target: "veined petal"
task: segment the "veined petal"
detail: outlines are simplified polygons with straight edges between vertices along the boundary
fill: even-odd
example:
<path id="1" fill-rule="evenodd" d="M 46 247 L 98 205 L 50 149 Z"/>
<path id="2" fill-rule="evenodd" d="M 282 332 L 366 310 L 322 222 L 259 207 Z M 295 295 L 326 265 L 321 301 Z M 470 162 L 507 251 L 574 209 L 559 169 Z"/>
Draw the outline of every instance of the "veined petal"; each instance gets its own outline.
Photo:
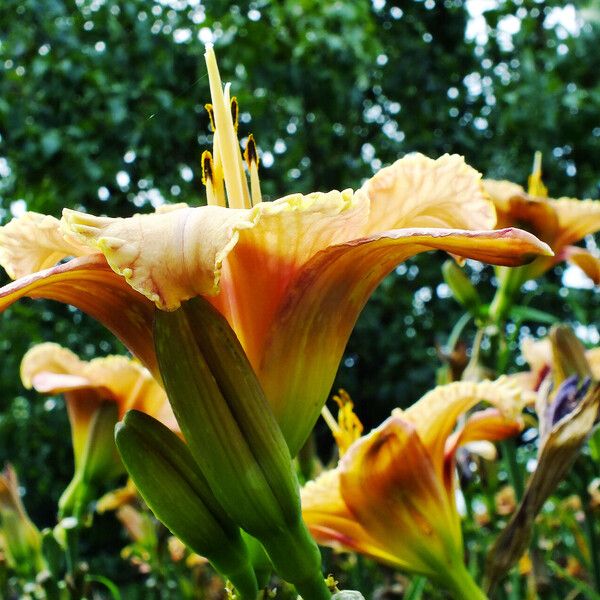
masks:
<path id="1" fill-rule="evenodd" d="M 237 243 L 224 261 L 221 282 L 221 293 L 212 299 L 213 303 L 227 318 L 237 334 L 251 362 L 256 367 L 263 349 L 264 342 L 274 317 L 299 270 L 308 260 L 320 251 L 334 244 L 343 243 L 360 235 L 368 217 L 368 200 L 363 193 L 354 194 L 350 190 L 304 195 L 296 194 L 271 202 L 260 203 L 253 208 L 250 214 L 251 225 L 239 230 Z"/>
<path id="2" fill-rule="evenodd" d="M 27 212 L 23 216 L 13 219 L 7 224 L 0 228 L 0 264 L 6 271 L 11 279 L 23 277 L 52 266 L 64 258 L 70 256 L 81 256 L 92 252 L 86 247 L 65 239 L 60 229 L 60 221 L 54 217 L 33 212 Z"/>
<path id="3" fill-rule="evenodd" d="M 595 285 L 600 285 L 600 256 L 593 254 L 586 249 L 575 246 L 568 246 L 563 250 L 562 254 L 568 261 L 578 267 L 592 280 Z"/>
<path id="4" fill-rule="evenodd" d="M 73 305 L 102 323 L 115 334 L 146 367 L 159 377 L 153 345 L 152 326 L 154 315 L 154 307 L 150 302 L 127 285 L 124 279 L 114 274 L 102 256 L 94 255 L 74 259 L 68 262 L 19 279 L 0 289 L 0 313 L 22 297 L 45 298 Z"/>
<path id="5" fill-rule="evenodd" d="M 395 556 L 411 565 L 411 569 L 438 578 L 441 573 L 435 571 L 437 566 L 445 573 L 456 560 L 462 561 L 462 539 L 459 521 L 453 508 L 454 498 L 448 495 L 436 473 L 430 456 L 413 426 L 401 418 L 392 416 L 379 427 L 355 443 L 339 462 L 341 496 L 350 510 L 363 527 Z"/>
<path id="6" fill-rule="evenodd" d="M 228 209 L 216 206 L 195 207 L 183 207 L 152 214 L 137 214 L 129 218 L 117 218 L 99 217 L 66 209 L 63 211 L 62 226 L 65 233 L 98 252 L 102 252 L 111 268 L 134 288 L 162 309 L 175 310 L 181 302 L 197 295 L 212 295 L 217 294 L 222 261 L 237 241 L 237 229 L 248 225 L 248 211 Z"/>
<path id="7" fill-rule="evenodd" d="M 379 282 L 398 264 L 417 253 L 438 248 L 459 255 L 496 263 L 511 264 L 525 260 L 527 254 L 550 252 L 548 247 L 526 232 L 511 230 L 481 232 L 435 229 L 406 229 L 388 232 L 330 247 L 314 256 L 299 272 L 272 324 L 261 362 L 257 366 L 259 377 L 294 456 L 317 420 L 329 391 L 350 332 L 362 308 Z"/>
<path id="8" fill-rule="evenodd" d="M 505 416 L 515 418 L 520 414 L 523 408 L 522 394 L 519 388 L 505 376 L 495 381 L 471 382 L 456 382 L 440 386 L 429 392 L 405 411 L 394 410 L 394 413 L 413 425 L 432 459 L 438 477 L 443 478 L 444 457 L 446 445 L 459 417 L 481 401 L 486 401 L 501 411 Z"/>
<path id="9" fill-rule="evenodd" d="M 445 155 L 435 161 L 421 154 L 411 154 L 382 169 L 364 184 L 363 189 L 371 199 L 371 210 L 366 234 L 406 227 L 428 227 L 478 230 L 494 228 L 496 222 L 494 207 L 484 192 L 481 182 L 481 175 L 465 163 L 464 158 L 458 155 Z"/>
<path id="10" fill-rule="evenodd" d="M 559 231 L 555 243 L 554 248 L 559 249 L 575 242 L 589 234 L 594 233 L 600 230 L 600 200 L 580 200 L 569 198 L 561 198 L 556 200 L 550 199 L 547 201 L 557 214 Z"/>
<path id="11" fill-rule="evenodd" d="M 308 482 L 301 490 L 302 511 L 303 517 L 312 535 L 319 544 L 331 547 L 338 550 L 353 551 L 363 553 L 389 565 L 401 568 L 410 568 L 411 565 L 387 551 L 356 519 L 345 504 L 340 491 L 340 473 L 338 469 L 332 469 L 321 474 L 316 480 Z"/>

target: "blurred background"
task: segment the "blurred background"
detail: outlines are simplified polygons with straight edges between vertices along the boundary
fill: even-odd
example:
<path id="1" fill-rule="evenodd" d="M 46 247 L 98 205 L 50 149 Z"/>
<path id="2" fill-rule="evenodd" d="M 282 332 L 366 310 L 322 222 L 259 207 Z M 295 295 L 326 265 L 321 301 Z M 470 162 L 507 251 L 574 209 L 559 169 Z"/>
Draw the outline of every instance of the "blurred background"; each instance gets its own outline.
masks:
<path id="1" fill-rule="evenodd" d="M 2 0 L 0 7 L 0 223 L 31 210 L 59 216 L 63 206 L 117 217 L 150 211 L 164 202 L 205 203 L 199 157 L 211 140 L 204 104 L 210 99 L 203 55 L 205 42 L 215 43 L 223 80 L 230 81 L 240 104 L 240 136 L 254 134 L 260 151 L 263 192 L 270 200 L 290 193 L 359 187 L 364 179 L 406 153 L 418 151 L 433 157 L 456 152 L 488 177 L 506 178 L 525 185 L 535 150 L 543 151 L 544 180 L 552 196 L 599 197 L 600 181 L 600 3 L 550 0 L 361 0 L 345 1 L 289 0 L 244 2 L 185 0 Z M 399 266 L 382 284 L 364 312 L 349 343 L 335 386 L 347 388 L 367 429 L 379 423 L 396 406 L 407 406 L 433 385 L 438 361 L 435 344 L 443 344 L 461 312 L 440 275 L 444 255 L 419 257 Z M 124 350 L 108 332 L 73 308 L 24 300 L 0 316 L 0 462 L 11 460 L 19 472 L 27 508 L 38 526 L 54 524 L 57 499 L 73 472 L 66 414 L 61 398 L 42 398 L 24 390 L 17 375 L 20 359 L 30 345 L 43 341 L 57 341 L 86 358 Z M 579 336 L 591 345 L 599 343 L 600 296 L 577 271 L 559 266 L 544 282 L 530 283 L 528 302 L 532 307 L 553 312 L 574 325 Z M 116 580 L 134 577 L 106 551 L 120 534 L 108 516 L 105 527 L 97 527 L 87 549 L 97 571 L 112 570 Z M 493 291 L 493 270 L 471 262 L 466 268 L 474 282 L 488 283 L 489 298 Z M 519 335 L 545 335 L 546 327 L 524 322 Z M 322 452 L 328 454 L 329 434 L 319 425 L 317 438 Z"/>

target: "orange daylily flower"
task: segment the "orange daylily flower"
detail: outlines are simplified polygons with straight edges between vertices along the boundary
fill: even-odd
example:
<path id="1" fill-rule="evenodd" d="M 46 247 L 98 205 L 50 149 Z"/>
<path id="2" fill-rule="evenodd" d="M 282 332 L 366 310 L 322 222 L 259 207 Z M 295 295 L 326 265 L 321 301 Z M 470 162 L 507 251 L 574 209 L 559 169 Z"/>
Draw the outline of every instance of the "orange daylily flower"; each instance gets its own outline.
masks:
<path id="1" fill-rule="evenodd" d="M 469 577 L 464 568 L 460 520 L 455 501 L 456 482 L 455 471 L 455 453 L 460 446 L 478 440 L 498 440 L 518 433 L 522 426 L 520 415 L 520 390 L 504 377 L 494 382 L 457 382 L 437 387 L 405 411 L 396 409 L 382 425 L 354 443 L 341 459 L 337 468 L 326 472 L 302 489 L 303 516 L 316 540 L 321 544 L 362 553 L 389 565 L 426 575 L 446 585 L 462 598 L 479 598 L 475 591 L 460 593 L 460 578 Z M 492 407 L 475 412 L 453 433 L 458 418 L 482 400 L 490 402 Z"/>
<path id="2" fill-rule="evenodd" d="M 82 362 L 73 352 L 54 343 L 45 343 L 34 346 L 26 353 L 21 364 L 21 377 L 25 386 L 43 394 L 64 394 L 70 423 L 75 464 L 74 477 L 60 499 L 59 506 L 60 516 L 81 516 L 87 514 L 87 505 L 96 498 L 99 491 L 110 480 L 121 474 L 124 469 L 114 442 L 114 425 L 130 409 L 141 410 L 155 417 L 174 430 L 179 430 L 164 390 L 146 368 L 136 361 L 123 356 L 110 356 Z"/>
<path id="3" fill-rule="evenodd" d="M 154 309 L 175 310 L 183 301 L 199 295 L 206 296 L 225 316 L 239 338 L 257 374 L 293 455 L 297 452 L 311 430 L 329 393 L 340 359 L 354 323 L 373 290 L 396 265 L 418 253 L 434 249 L 501 265 L 517 265 L 552 251 L 531 234 L 515 229 L 494 230 L 495 212 L 482 187 L 479 175 L 458 156 L 444 156 L 435 161 L 420 155 L 407 156 L 374 175 L 360 189 L 286 196 L 272 202 L 262 202 L 258 178 L 258 154 L 252 137 L 245 152 L 251 183 L 248 187 L 230 104 L 237 115 L 237 103 L 229 98 L 229 84 L 223 89 L 211 46 L 206 53 L 212 99 L 209 109 L 215 129 L 213 153 L 203 155 L 203 171 L 209 206 L 193 207 L 179 204 L 161 208 L 156 213 L 121 219 L 98 217 L 65 209 L 61 220 L 30 213 L 0 228 L 0 263 L 16 281 L 0 290 L 0 311 L 23 296 L 42 297 L 72 304 L 105 324 L 160 379 L 153 347 L 152 328 Z M 59 266 L 50 266 L 65 257 L 74 257 Z"/>
<path id="4" fill-rule="evenodd" d="M 590 252 L 583 248 L 573 245 L 588 235 L 600 231 L 600 200 L 567 198 L 552 199 L 547 197 L 547 190 L 541 180 L 541 155 L 536 153 L 533 172 L 529 179 L 528 192 L 520 185 L 507 181 L 483 180 L 484 187 L 494 203 L 498 218 L 497 227 L 519 227 L 529 231 L 548 244 L 554 252 L 554 256 L 541 256 L 522 268 L 521 283 L 529 279 L 537 278 L 558 263 L 566 260 L 580 268 L 596 285 L 600 284 L 600 255 Z"/>
<path id="5" fill-rule="evenodd" d="M 21 378 L 26 388 L 33 388 L 41 394 L 64 394 L 70 421 L 76 466 L 82 458 L 87 441 L 90 425 L 96 411 L 104 402 L 115 402 L 118 408 L 118 415 L 121 419 L 128 410 L 135 409 L 148 413 L 161 421 L 172 429 L 177 429 L 176 421 L 163 389 L 146 369 L 141 364 L 124 356 L 111 356 L 83 361 L 69 350 L 53 343 L 44 343 L 32 347 L 23 357 L 21 365 Z"/>

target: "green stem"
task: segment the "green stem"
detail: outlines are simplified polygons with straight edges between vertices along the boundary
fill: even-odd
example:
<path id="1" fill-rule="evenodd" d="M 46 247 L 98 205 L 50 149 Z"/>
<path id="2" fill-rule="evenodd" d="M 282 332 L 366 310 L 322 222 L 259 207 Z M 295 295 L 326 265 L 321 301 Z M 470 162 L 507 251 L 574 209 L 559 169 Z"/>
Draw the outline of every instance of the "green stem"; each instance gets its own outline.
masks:
<path id="1" fill-rule="evenodd" d="M 462 563 L 451 570 L 448 579 L 444 582 L 456 600 L 488 600 L 488 598 L 478 585 L 475 582 L 466 567 Z"/>
<path id="2" fill-rule="evenodd" d="M 517 501 L 520 501 L 524 493 L 524 483 L 522 473 L 517 460 L 516 451 L 516 444 L 514 439 L 507 439 L 500 442 L 502 450 L 503 456 L 509 479 L 509 481 L 515 492 Z"/>
<path id="3" fill-rule="evenodd" d="M 451 353 L 454 349 L 464 329 L 473 316 L 469 313 L 464 313 L 454 326 L 449 336 L 447 343 L 447 351 Z"/>

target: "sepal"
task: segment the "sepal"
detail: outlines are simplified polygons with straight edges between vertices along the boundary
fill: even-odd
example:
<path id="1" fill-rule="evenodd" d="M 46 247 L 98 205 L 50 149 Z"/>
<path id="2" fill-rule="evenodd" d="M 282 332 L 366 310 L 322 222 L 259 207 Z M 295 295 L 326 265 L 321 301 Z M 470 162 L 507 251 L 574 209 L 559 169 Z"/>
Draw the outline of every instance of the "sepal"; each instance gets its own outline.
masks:
<path id="1" fill-rule="evenodd" d="M 446 260 L 442 266 L 442 271 L 445 282 L 450 288 L 456 300 L 470 313 L 475 316 L 478 316 L 482 305 L 481 299 L 477 291 L 463 270 L 452 260 Z"/>

